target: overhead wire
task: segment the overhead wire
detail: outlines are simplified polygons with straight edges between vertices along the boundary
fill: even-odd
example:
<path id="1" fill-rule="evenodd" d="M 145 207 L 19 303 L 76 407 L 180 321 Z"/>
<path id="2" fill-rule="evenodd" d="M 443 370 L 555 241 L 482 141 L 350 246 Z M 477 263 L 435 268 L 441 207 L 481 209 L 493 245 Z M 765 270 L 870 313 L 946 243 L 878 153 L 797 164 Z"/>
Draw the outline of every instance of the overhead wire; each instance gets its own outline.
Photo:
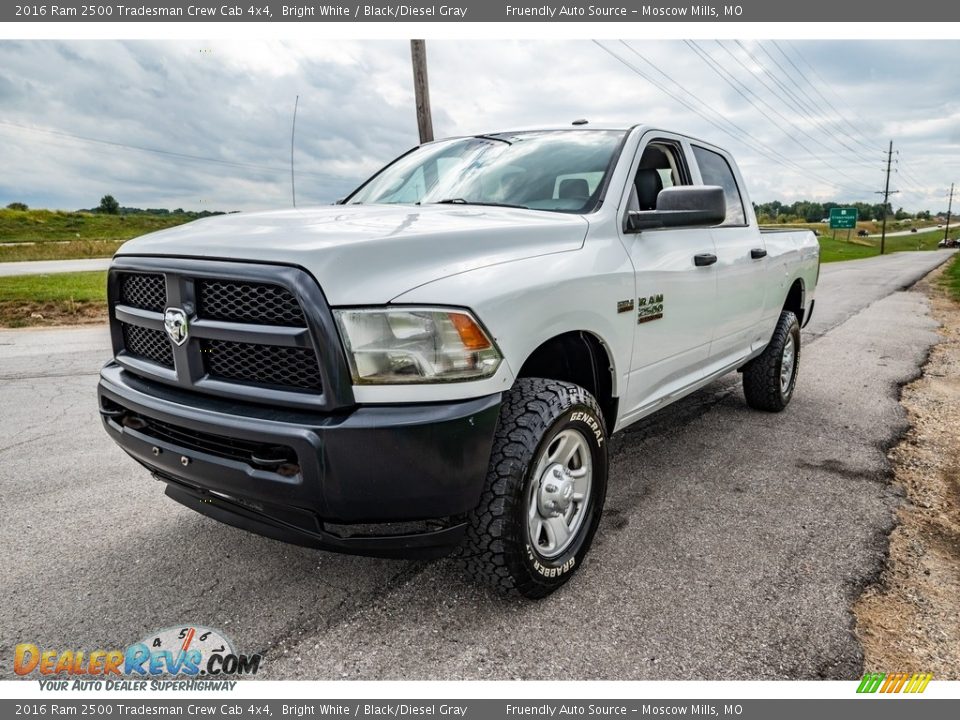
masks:
<path id="1" fill-rule="evenodd" d="M 602 50 L 672 99 L 688 109 L 717 129 L 758 154 L 772 161 L 785 164 L 804 175 L 811 176 L 832 187 L 857 195 L 869 192 L 864 188 L 849 186 L 836 180 L 827 178 L 804 167 L 774 148 L 751 136 L 748 131 L 727 118 L 721 113 L 690 93 L 668 74 L 623 41 L 621 42 L 682 92 L 690 96 L 692 100 L 687 99 L 655 79 L 652 75 L 596 40 L 592 41 Z M 715 117 L 709 115 L 697 105 L 704 108 Z"/>
<path id="2" fill-rule="evenodd" d="M 244 162 L 227 160 L 220 158 L 208 157 L 157 148 L 136 145 L 86 136 L 53 129 L 23 125 L 6 121 L 0 121 L 0 127 L 11 128 L 15 130 L 39 133 L 71 140 L 108 146 L 128 150 L 165 156 L 187 161 L 209 163 L 228 167 L 286 174 L 290 171 L 288 167 L 283 168 Z M 350 178 L 328 174 L 305 171 L 298 171 L 298 175 L 307 175 L 312 177 L 342 181 L 356 182 L 356 178 Z"/>
<path id="3" fill-rule="evenodd" d="M 816 125 L 819 130 L 824 131 L 823 125 L 817 118 L 813 116 L 806 104 L 793 93 L 775 74 L 771 73 L 749 49 L 739 40 L 734 40 L 736 44 L 761 72 L 755 73 L 728 47 L 719 40 L 714 41 L 742 68 L 753 77 L 769 92 L 779 101 L 788 106 L 801 117 Z M 870 158 L 863 156 L 862 152 L 851 147 L 842 141 L 836 139 L 830 131 L 826 130 L 825 135 L 836 142 L 848 152 L 856 156 L 858 161 L 871 162 Z"/>
<path id="4" fill-rule="evenodd" d="M 709 68 L 729 85 L 752 107 L 756 110 L 791 141 L 803 149 L 808 156 L 812 157 L 816 154 L 808 145 L 804 143 L 795 135 L 790 133 L 786 126 L 792 127 L 796 132 L 810 140 L 817 145 L 822 146 L 822 141 L 812 135 L 790 118 L 757 94 L 744 83 L 717 63 L 713 57 L 695 41 L 684 40 L 687 45 Z M 831 163 L 821 159 L 817 161 L 854 182 L 861 182 L 861 180 L 854 178 Z M 764 110 L 765 106 L 783 122 L 779 123 Z"/>
<path id="5" fill-rule="evenodd" d="M 820 101 L 830 109 L 838 120 L 834 120 L 833 124 L 852 140 L 868 151 L 874 152 L 877 148 L 859 136 L 867 137 L 867 134 L 853 126 L 833 104 L 826 98 L 817 85 L 811 82 L 809 78 L 784 49 L 780 42 L 772 39 L 772 44 L 794 69 L 799 76 L 813 91 L 819 97 Z M 850 133 L 842 130 L 842 121 L 846 123 L 854 132 Z M 819 77 L 821 83 L 827 85 L 826 81 Z"/>

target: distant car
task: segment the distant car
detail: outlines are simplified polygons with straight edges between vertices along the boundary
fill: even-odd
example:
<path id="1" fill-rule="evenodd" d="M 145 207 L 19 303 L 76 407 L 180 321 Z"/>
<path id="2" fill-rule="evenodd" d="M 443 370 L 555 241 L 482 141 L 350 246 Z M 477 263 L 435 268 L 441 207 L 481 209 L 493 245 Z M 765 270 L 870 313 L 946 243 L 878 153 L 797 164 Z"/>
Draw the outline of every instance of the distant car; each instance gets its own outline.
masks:
<path id="1" fill-rule="evenodd" d="M 917 228 L 913 227 L 915 228 L 911 228 L 910 231 L 911 233 L 915 233 L 918 232 Z"/>
<path id="2" fill-rule="evenodd" d="M 857 232 L 857 236 L 860 237 L 865 237 L 869 235 L 869 232 L 865 229 L 859 229 Z"/>
<path id="3" fill-rule="evenodd" d="M 938 248 L 954 248 L 960 246 L 960 240 L 951 238 L 942 240 L 938 243 Z"/>

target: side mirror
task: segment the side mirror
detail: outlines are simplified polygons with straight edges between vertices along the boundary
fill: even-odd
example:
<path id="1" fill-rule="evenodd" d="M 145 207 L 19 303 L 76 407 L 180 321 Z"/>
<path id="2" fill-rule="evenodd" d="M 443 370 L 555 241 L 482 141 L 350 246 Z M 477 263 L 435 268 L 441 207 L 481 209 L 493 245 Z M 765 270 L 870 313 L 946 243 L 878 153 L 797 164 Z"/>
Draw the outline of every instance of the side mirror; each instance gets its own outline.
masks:
<path id="1" fill-rule="evenodd" d="M 626 222 L 626 231 L 634 233 L 647 229 L 674 227 L 699 227 L 720 225 L 726 218 L 726 201 L 723 189 L 718 186 L 676 186 L 663 189 L 657 196 L 656 210 L 648 211 L 629 211 Z"/>

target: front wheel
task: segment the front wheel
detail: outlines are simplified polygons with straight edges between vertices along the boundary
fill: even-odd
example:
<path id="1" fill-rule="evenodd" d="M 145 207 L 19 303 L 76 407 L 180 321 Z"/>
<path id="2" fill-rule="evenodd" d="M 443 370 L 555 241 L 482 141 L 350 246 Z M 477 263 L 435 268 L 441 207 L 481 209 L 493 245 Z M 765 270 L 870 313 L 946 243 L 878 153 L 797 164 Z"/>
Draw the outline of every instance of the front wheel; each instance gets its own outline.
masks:
<path id="1" fill-rule="evenodd" d="M 800 327 L 796 316 L 792 311 L 783 310 L 770 342 L 761 355 L 753 359 L 742 369 L 744 393 L 748 405 L 755 409 L 771 412 L 781 412 L 791 400 L 795 386 L 799 367 L 800 351 Z"/>
<path id="2" fill-rule="evenodd" d="M 500 591 L 535 598 L 544 597 L 563 585 L 581 564 L 589 548 L 601 516 L 607 481 L 607 446 L 605 425 L 596 400 L 584 389 L 571 383 L 522 377 L 504 397 L 484 490 L 479 507 L 470 515 L 466 542 L 460 557 L 471 577 Z"/>

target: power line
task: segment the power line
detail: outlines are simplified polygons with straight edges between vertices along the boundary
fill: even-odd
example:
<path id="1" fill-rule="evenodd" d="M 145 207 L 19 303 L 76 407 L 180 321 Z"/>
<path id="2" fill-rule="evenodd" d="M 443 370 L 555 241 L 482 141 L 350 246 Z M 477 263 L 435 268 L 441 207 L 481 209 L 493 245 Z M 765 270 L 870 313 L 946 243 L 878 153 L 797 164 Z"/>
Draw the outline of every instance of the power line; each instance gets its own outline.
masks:
<path id="1" fill-rule="evenodd" d="M 792 79 L 789 72 L 774 56 L 762 42 L 758 43 L 761 49 L 780 71 L 788 78 Z M 806 91 L 800 83 L 794 82 L 796 88 L 810 104 L 813 107 L 817 107 L 818 103 Z M 828 125 L 826 131 L 835 133 L 837 132 L 850 140 L 854 143 L 858 142 L 856 138 L 852 137 L 847 131 L 834 123 L 833 127 L 837 129 L 831 131 Z M 854 148 L 848 145 L 840 139 L 835 137 L 835 141 L 852 152 L 858 152 L 862 155 L 862 151 Z M 804 75 L 800 73 L 801 79 L 806 80 Z M 825 124 L 829 124 L 829 120 L 823 119 Z M 811 112 L 810 117 L 815 117 Z M 810 84 L 808 80 L 806 84 Z M 790 60 L 784 56 L 788 61 Z"/>
<path id="2" fill-rule="evenodd" d="M 0 126 L 23 131 L 45 134 L 77 141 L 92 143 L 134 151 L 150 153 L 189 161 L 209 163 L 230 167 L 280 173 L 288 173 L 288 168 L 282 168 L 194 155 L 161 149 L 135 145 L 74 134 L 56 130 L 27 126 L 0 120 Z M 356 182 L 356 178 L 351 178 L 320 173 L 302 172 L 300 174 L 320 178 L 352 182 Z"/>
<path id="3" fill-rule="evenodd" d="M 768 70 L 762 62 L 739 40 L 733 40 L 736 44 L 761 71 L 756 77 L 777 99 L 789 105 L 803 118 L 808 120 L 813 124 L 829 138 L 857 156 L 863 160 L 862 153 L 853 148 L 834 136 L 829 129 L 825 129 L 819 119 L 814 116 L 802 100 L 779 78 Z M 757 46 L 771 59 L 781 72 L 787 74 L 761 44 Z M 727 49 L 728 54 L 743 67 L 749 71 L 736 55 Z M 765 82 L 765 75 L 780 91 Z M 814 106 L 817 104 L 807 97 L 807 103 Z M 718 39 L 716 44 L 725 47 Z"/>
<path id="4" fill-rule="evenodd" d="M 791 45 L 791 49 L 799 60 L 809 68 L 814 75 L 827 90 L 840 102 L 842 102 L 842 98 L 820 74 L 816 69 L 805 57 L 798 47 Z M 840 118 L 849 127 L 855 132 L 866 136 L 867 134 L 860 131 L 825 97 L 820 93 L 826 103 Z M 852 111 L 853 114 L 861 123 L 863 120 L 856 111 Z"/>
<path id="5" fill-rule="evenodd" d="M 748 103 L 783 133 L 790 140 L 799 146 L 807 153 L 812 156 L 814 151 L 794 135 L 790 134 L 782 124 L 778 124 L 768 113 L 755 102 L 754 98 L 776 115 L 785 123 L 791 126 L 798 132 L 818 145 L 823 145 L 820 141 L 808 133 L 794 121 L 758 95 L 734 76 L 719 65 L 706 50 L 702 48 L 694 41 L 685 41 L 688 47 L 698 55 L 708 66 L 740 95 Z M 861 182 L 828 162 L 820 161 L 823 165 L 837 172 L 853 182 Z"/>
<path id="6" fill-rule="evenodd" d="M 866 134 L 856 128 L 844 118 L 842 114 L 823 94 L 817 85 L 810 81 L 806 75 L 786 52 L 777 40 L 771 40 L 772 43 L 780 53 L 796 71 L 799 75 L 810 87 L 825 105 L 832 110 L 835 116 L 846 122 L 856 135 L 848 134 L 846 135 L 867 150 L 873 152 L 878 149 L 856 136 L 861 135 L 866 136 Z M 835 126 L 839 128 L 842 127 L 839 121 L 834 121 Z M 820 82 L 827 86 L 827 83 L 820 77 Z"/>
<path id="7" fill-rule="evenodd" d="M 598 41 L 593 39 L 594 44 L 635 73 L 642 77 L 659 90 L 703 119 L 711 125 L 755 152 L 775 162 L 782 162 L 791 166 L 802 174 L 814 177 L 831 186 L 855 194 L 861 194 L 864 190 L 849 188 L 842 184 L 809 171 L 775 149 L 758 140 L 751 138 L 747 131 L 705 103 L 694 96 L 660 68 L 624 42 L 620 41 L 645 62 L 682 91 L 695 99 L 692 103 L 679 96 L 632 63 L 611 50 Z M 732 127 L 734 131 L 724 127 L 697 107 L 698 103 Z"/>

